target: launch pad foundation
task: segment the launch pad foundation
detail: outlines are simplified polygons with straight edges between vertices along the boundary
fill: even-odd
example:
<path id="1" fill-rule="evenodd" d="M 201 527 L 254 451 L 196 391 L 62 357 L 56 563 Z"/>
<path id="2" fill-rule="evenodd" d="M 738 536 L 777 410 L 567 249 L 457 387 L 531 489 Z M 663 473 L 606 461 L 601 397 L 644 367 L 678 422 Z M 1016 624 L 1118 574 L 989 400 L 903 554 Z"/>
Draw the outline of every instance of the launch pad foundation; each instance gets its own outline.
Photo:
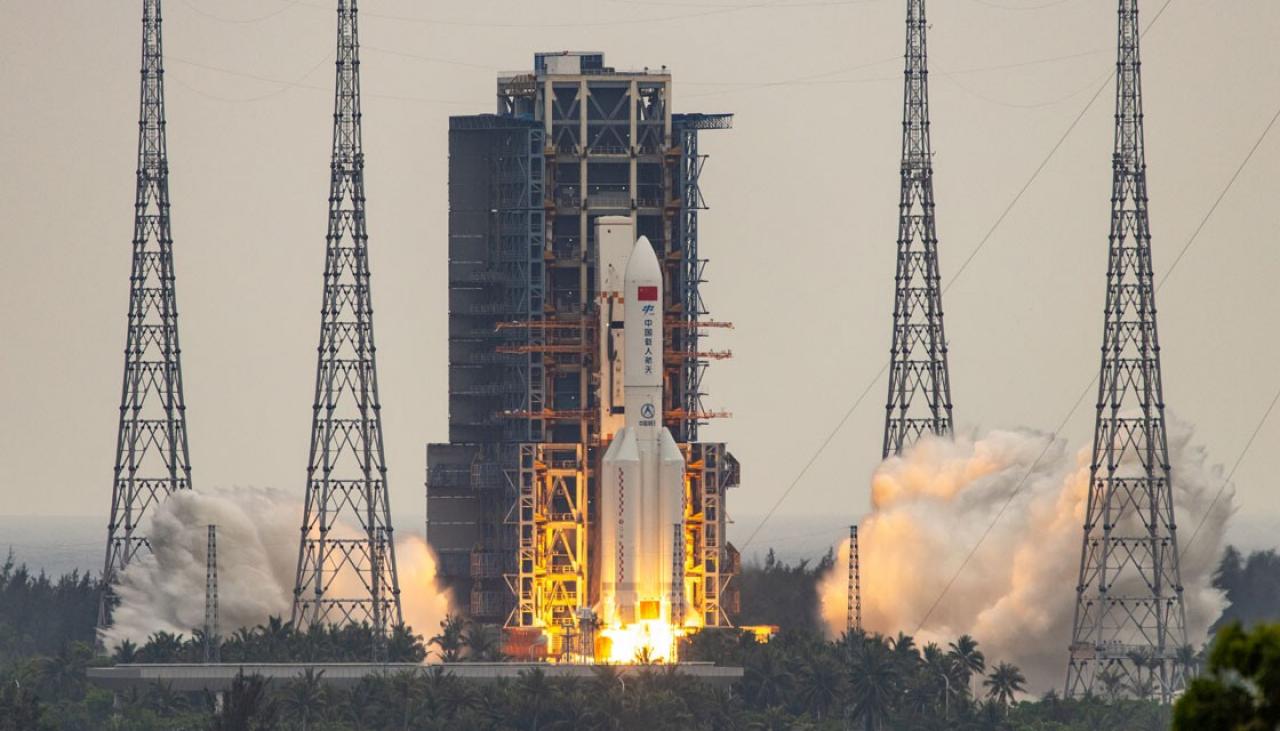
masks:
<path id="1" fill-rule="evenodd" d="M 428 672 L 438 668 L 462 681 L 478 683 L 517 679 L 522 673 L 537 669 L 550 677 L 592 679 L 594 665 L 583 664 L 520 662 L 419 664 L 409 663 L 273 663 L 215 664 L 129 664 L 87 669 L 88 680 L 96 686 L 118 693 L 134 690 L 145 692 L 160 681 L 175 692 L 226 692 L 238 673 L 263 676 L 277 686 L 302 676 L 309 669 L 321 674 L 320 681 L 326 685 L 341 689 L 351 689 L 367 676 L 388 675 L 414 670 Z M 726 689 L 743 677 L 743 668 L 718 666 L 703 662 L 677 663 L 678 673 Z M 665 672 L 666 665 L 617 665 L 624 680 L 644 672 Z"/>

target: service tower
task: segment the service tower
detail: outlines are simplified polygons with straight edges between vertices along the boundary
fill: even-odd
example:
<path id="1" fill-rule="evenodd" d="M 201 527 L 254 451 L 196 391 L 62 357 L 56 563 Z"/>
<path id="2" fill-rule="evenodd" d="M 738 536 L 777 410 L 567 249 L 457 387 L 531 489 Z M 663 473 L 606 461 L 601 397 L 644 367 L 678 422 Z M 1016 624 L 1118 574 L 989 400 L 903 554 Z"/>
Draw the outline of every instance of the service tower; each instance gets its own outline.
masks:
<path id="1" fill-rule="evenodd" d="M 506 625 L 509 637 L 550 636 L 550 653 L 569 653 L 561 637 L 581 636 L 577 625 L 599 599 L 599 464 L 619 422 L 609 414 L 608 344 L 602 340 L 598 230 L 651 242 L 665 283 L 660 306 L 666 333 L 661 418 L 686 458 L 683 549 L 690 610 L 701 626 L 726 626 L 737 605 L 730 580 L 738 566 L 737 552 L 725 541 L 724 492 L 738 482 L 738 464 L 721 443 L 699 442 L 698 428 L 715 415 L 704 408 L 701 381 L 709 360 L 728 355 L 702 349 L 700 333 L 713 326 L 700 293 L 705 262 L 698 253 L 698 212 L 705 208 L 698 181 L 705 158 L 697 151 L 700 130 L 730 128 L 732 115 L 672 114 L 672 76 L 666 68 L 626 71 L 606 66 L 601 53 L 564 52 L 535 54 L 533 69 L 498 76 L 495 114 L 451 117 L 449 137 L 449 442 L 427 446 L 427 538 L 440 560 L 439 574 L 473 620 Z"/>

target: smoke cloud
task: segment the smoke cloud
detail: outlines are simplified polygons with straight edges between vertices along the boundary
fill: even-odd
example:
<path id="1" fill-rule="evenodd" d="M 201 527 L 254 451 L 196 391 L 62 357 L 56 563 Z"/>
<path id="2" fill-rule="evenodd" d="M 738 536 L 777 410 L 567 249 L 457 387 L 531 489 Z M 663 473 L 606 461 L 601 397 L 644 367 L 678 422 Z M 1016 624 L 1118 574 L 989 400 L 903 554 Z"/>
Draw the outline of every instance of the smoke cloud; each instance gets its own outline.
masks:
<path id="1" fill-rule="evenodd" d="M 220 631 L 225 636 L 239 628 L 263 624 L 273 615 L 287 618 L 291 615 L 302 508 L 300 500 L 281 491 L 255 488 L 227 488 L 208 491 L 186 491 L 172 495 L 153 511 L 148 528 L 152 553 L 140 555 L 120 576 L 117 591 L 120 601 L 105 639 L 110 648 L 126 639 L 142 645 L 150 634 L 161 631 L 187 635 L 204 624 L 208 524 L 216 524 Z M 449 596 L 435 586 L 436 559 L 422 539 L 413 535 L 396 541 L 397 565 L 404 619 L 418 634 L 433 632 L 449 610 Z M 356 528 L 347 527 L 347 533 L 354 536 Z"/>
<path id="2" fill-rule="evenodd" d="M 1009 661 L 1019 666 L 1027 677 L 1029 690 L 1037 693 L 1062 686 L 1073 619 L 1089 473 L 1089 449 L 1070 455 L 1065 442 L 1034 431 L 1010 430 L 945 439 L 925 438 L 906 454 L 885 460 L 873 474 L 872 512 L 859 526 L 860 560 L 864 627 L 872 632 L 914 634 L 919 646 L 932 641 L 943 646 L 966 632 L 978 640 L 989 661 Z M 1225 605 L 1222 595 L 1211 586 L 1212 572 L 1221 553 L 1223 530 L 1231 513 L 1234 490 L 1229 488 L 1215 506 L 1209 507 L 1223 480 L 1222 467 L 1209 465 L 1205 449 L 1192 443 L 1191 427 L 1169 419 L 1169 445 L 1189 641 L 1198 647 Z M 845 630 L 847 604 L 848 538 L 840 545 L 838 566 L 820 584 L 824 624 L 833 636 Z M 939 595 L 1010 497 L 1009 506 L 939 602 Z M 1194 544 L 1187 544 L 1202 517 L 1205 521 Z"/>

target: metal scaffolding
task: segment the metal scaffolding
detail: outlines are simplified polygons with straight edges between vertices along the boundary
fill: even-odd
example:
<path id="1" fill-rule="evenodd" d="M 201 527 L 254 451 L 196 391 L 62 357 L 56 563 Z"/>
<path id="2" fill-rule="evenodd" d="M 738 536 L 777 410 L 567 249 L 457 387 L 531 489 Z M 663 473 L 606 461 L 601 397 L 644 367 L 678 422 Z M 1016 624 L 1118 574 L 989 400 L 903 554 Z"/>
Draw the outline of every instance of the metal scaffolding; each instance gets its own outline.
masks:
<path id="1" fill-rule="evenodd" d="M 518 529 L 517 572 L 508 578 L 517 603 L 506 624 L 512 627 L 543 627 L 575 632 L 583 609 L 587 607 L 588 587 L 587 537 L 587 469 L 583 444 L 521 444 L 520 491 L 512 518 Z"/>
<path id="2" fill-rule="evenodd" d="M 573 625 L 551 634 L 577 633 L 582 610 L 595 605 L 591 565 L 597 464 L 608 443 L 601 430 L 598 390 L 600 376 L 596 281 L 598 258 L 593 221 L 600 216 L 625 216 L 655 247 L 671 294 L 664 306 L 668 327 L 665 421 L 679 443 L 695 442 L 699 423 L 724 414 L 703 407 L 701 379 L 709 361 L 730 355 L 700 346 L 704 329 L 729 325 L 708 320 L 700 292 L 705 263 L 697 253 L 697 213 L 706 207 L 698 183 L 705 157 L 697 151 L 698 131 L 729 128 L 732 115 L 675 115 L 670 111 L 671 75 L 665 70 L 622 71 L 605 66 L 602 53 L 536 54 L 532 71 L 499 76 L 496 113 L 450 119 L 450 443 L 428 445 L 428 540 L 440 558 L 440 576 L 457 594 L 470 595 L 471 618 L 521 628 Z M 469 464 L 503 475 L 497 487 L 481 487 L 467 476 Z M 713 527 L 716 568 L 729 550 Z M 568 512 L 550 507 L 555 499 L 574 505 Z"/>
<path id="3" fill-rule="evenodd" d="M 98 621 L 99 629 L 107 627 L 115 600 L 113 587 L 119 575 L 139 553 L 151 551 L 148 537 L 141 529 L 150 510 L 176 491 L 190 489 L 191 478 L 181 366 L 170 219 L 169 177 L 164 96 L 161 1 L 143 0 L 142 51 L 134 229 L 127 334 L 111 502 Z"/>
<path id="4" fill-rule="evenodd" d="M 1177 655 L 1188 646 L 1166 431 L 1153 272 L 1145 161 L 1138 0 L 1119 0 L 1119 17 L 1112 203 L 1103 345 L 1089 490 L 1065 695 L 1079 698 L 1093 693 L 1098 684 L 1115 682 L 1135 696 L 1157 698 L 1166 704 L 1187 686 L 1187 668 Z"/>
<path id="5" fill-rule="evenodd" d="M 726 540 L 727 519 L 724 508 L 727 490 L 738 485 L 740 477 L 740 465 L 722 443 L 693 443 L 686 446 L 687 483 L 685 523 L 691 561 L 686 575 L 691 581 L 690 601 L 700 610 L 702 625 L 708 627 L 732 627 L 730 615 L 737 613 L 737 596 L 730 583 L 739 570 L 739 555 Z"/>

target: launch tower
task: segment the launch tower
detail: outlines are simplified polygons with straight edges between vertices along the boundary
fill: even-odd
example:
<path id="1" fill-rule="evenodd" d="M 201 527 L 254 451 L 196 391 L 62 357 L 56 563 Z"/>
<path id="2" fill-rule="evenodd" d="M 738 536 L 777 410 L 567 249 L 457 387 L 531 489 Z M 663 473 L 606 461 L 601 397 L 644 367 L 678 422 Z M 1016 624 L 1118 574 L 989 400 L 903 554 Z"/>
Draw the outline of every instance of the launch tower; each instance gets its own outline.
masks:
<path id="1" fill-rule="evenodd" d="M 952 432 L 952 407 L 938 263 L 929 114 L 925 0 L 908 0 L 907 6 L 900 205 L 891 360 L 882 457 L 899 454 L 927 432 L 944 435 Z"/>
<path id="2" fill-rule="evenodd" d="M 704 625 L 723 626 L 735 607 L 730 578 L 737 569 L 737 552 L 724 540 L 726 490 L 738 483 L 738 464 L 721 443 L 699 442 L 698 428 L 713 415 L 703 405 L 702 377 L 709 360 L 728 355 L 703 349 L 701 332 L 724 323 L 710 322 L 700 293 L 705 263 L 698 251 L 698 213 L 705 207 L 698 181 L 705 158 L 697 151 L 700 131 L 729 128 L 732 116 L 672 113 L 672 76 L 666 69 L 622 70 L 609 67 L 600 53 L 537 53 L 532 70 L 499 75 L 496 114 L 451 117 L 449 137 L 449 443 L 427 445 L 428 540 L 440 559 L 440 575 L 475 620 L 531 629 L 576 626 L 582 609 L 592 607 L 600 578 L 594 574 L 599 463 L 613 433 L 601 409 L 602 376 L 596 232 L 606 219 L 624 219 L 634 240 L 643 235 L 653 244 L 666 284 L 662 308 L 668 337 L 662 421 L 686 456 L 685 577 Z"/>
<path id="3" fill-rule="evenodd" d="M 143 0 L 141 79 L 134 231 L 127 334 L 111 506 L 98 623 L 100 628 L 107 626 L 114 601 L 113 586 L 119 575 L 139 553 L 151 550 L 142 527 L 148 512 L 172 493 L 192 487 L 181 370 L 170 217 L 164 95 L 161 0 Z"/>
<path id="4" fill-rule="evenodd" d="M 1166 703 L 1186 686 L 1185 668 L 1176 657 L 1187 641 L 1166 432 L 1152 264 L 1145 162 L 1137 0 L 1119 0 L 1119 19 L 1112 204 L 1102 356 L 1091 472 L 1065 696 L 1079 698 L 1095 690 L 1103 676 L 1112 676 L 1138 695 L 1155 697 Z"/>
<path id="5" fill-rule="evenodd" d="M 376 661 L 388 629 L 402 621 L 386 475 L 376 369 L 365 209 L 356 0 L 338 0 L 336 80 L 327 243 L 312 429 L 292 618 L 295 626 L 368 622 L 374 630 Z"/>

